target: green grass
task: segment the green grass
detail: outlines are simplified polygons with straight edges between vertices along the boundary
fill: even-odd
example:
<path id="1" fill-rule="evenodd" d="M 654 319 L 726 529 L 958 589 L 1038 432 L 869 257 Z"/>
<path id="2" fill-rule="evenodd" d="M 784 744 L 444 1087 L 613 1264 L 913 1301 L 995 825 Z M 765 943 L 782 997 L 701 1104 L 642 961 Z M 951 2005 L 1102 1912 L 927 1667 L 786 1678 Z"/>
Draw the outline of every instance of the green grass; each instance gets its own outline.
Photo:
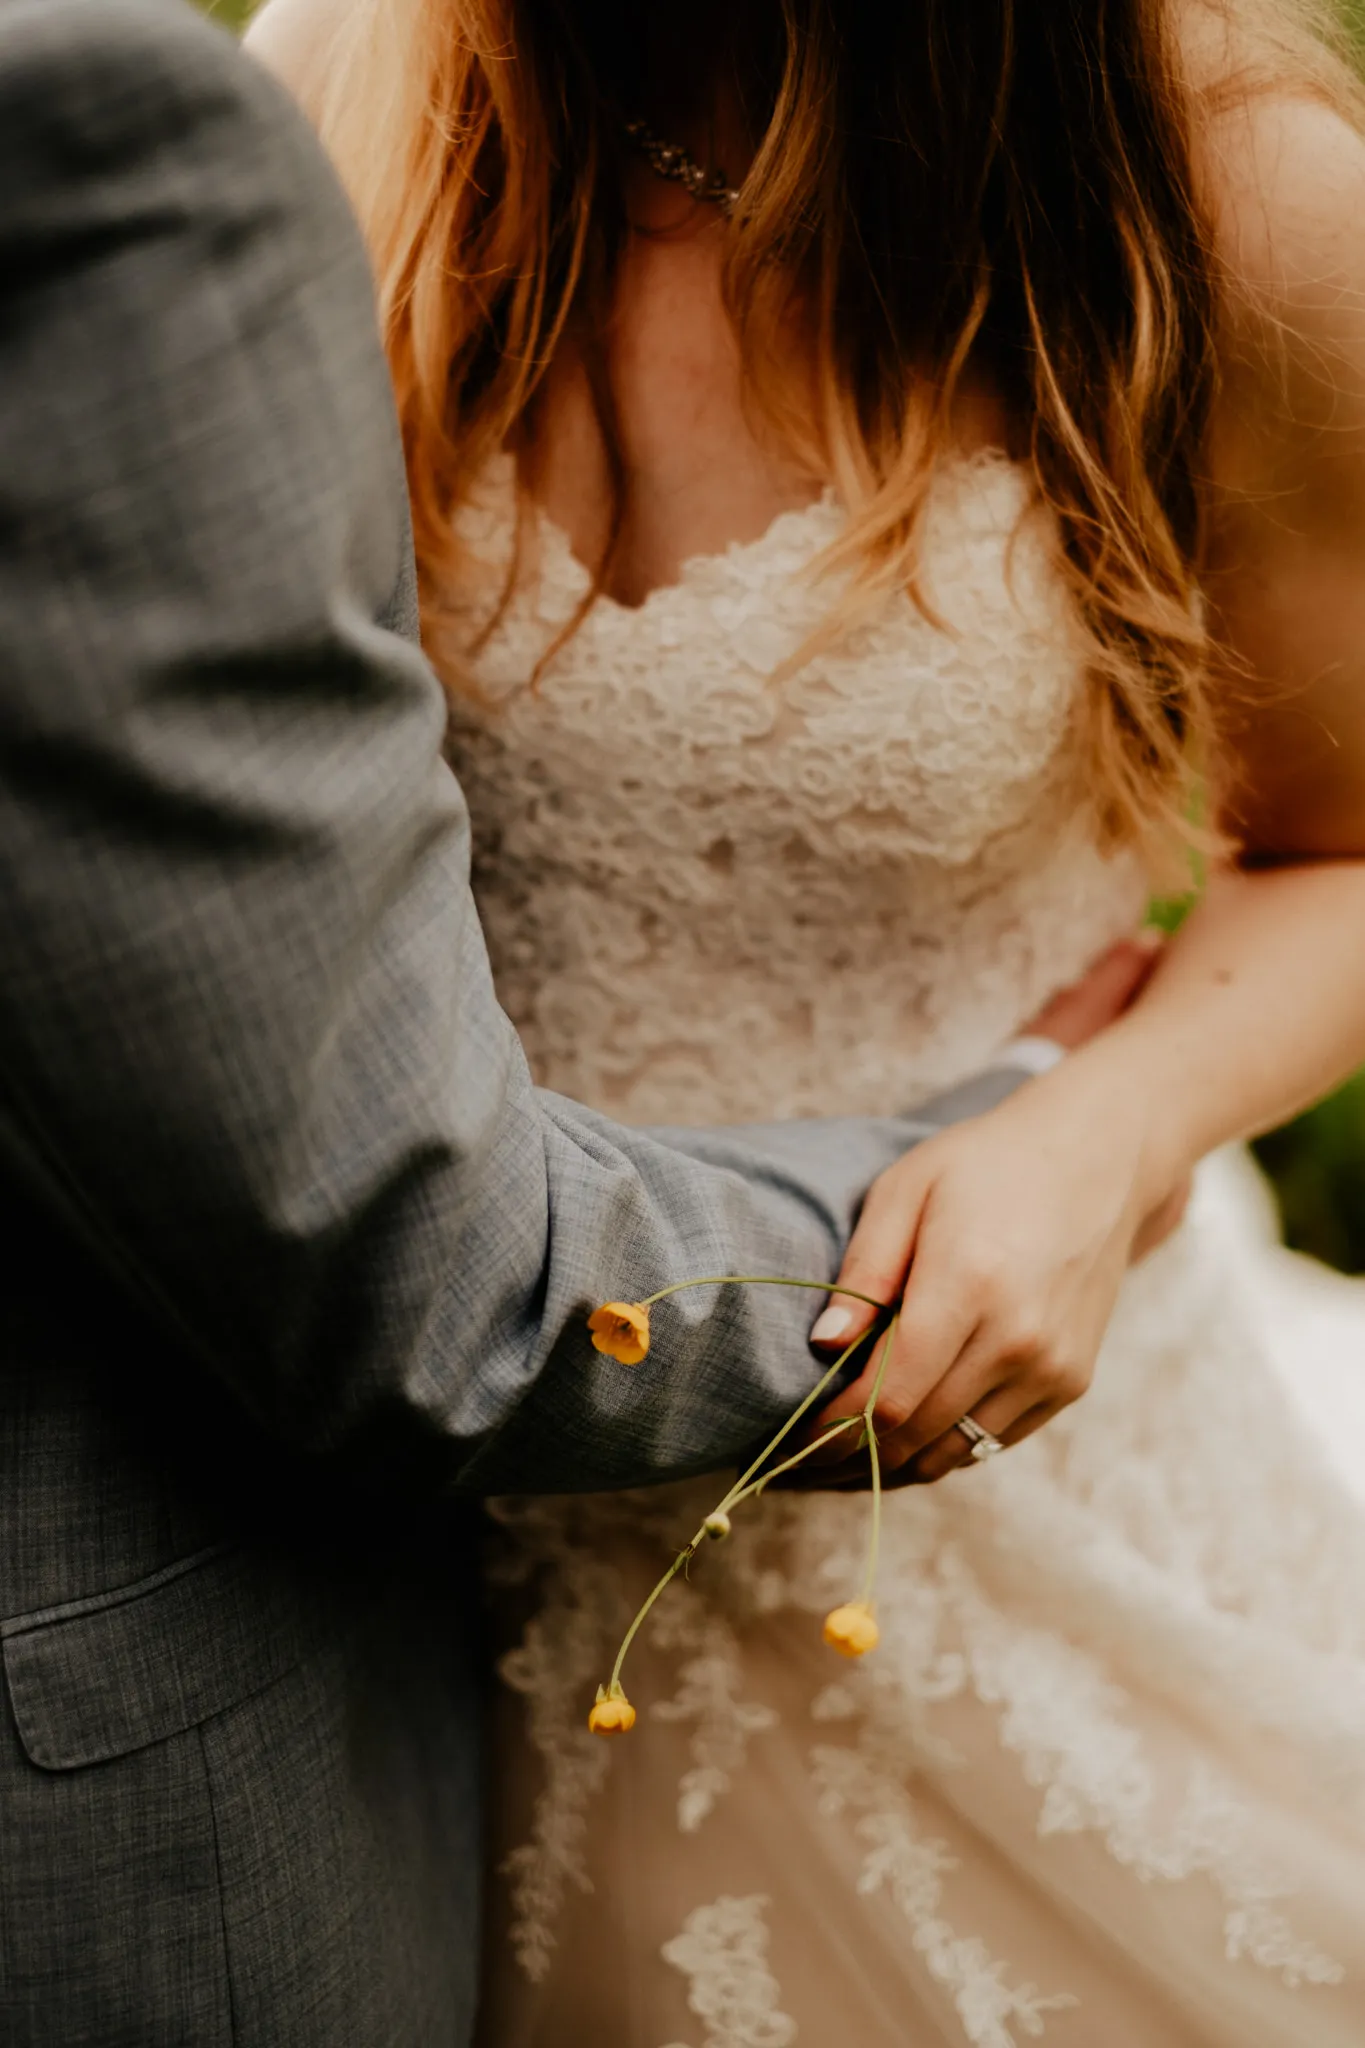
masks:
<path id="1" fill-rule="evenodd" d="M 1365 1076 L 1363 1072 L 1342 1090 L 1283 1129 L 1259 1141 L 1255 1149 L 1276 1187 L 1288 1242 L 1350 1272 L 1365 1273 Z"/>
<path id="2" fill-rule="evenodd" d="M 237 30 L 243 27 L 259 0 L 196 0 L 203 10 L 229 27 Z"/>
<path id="3" fill-rule="evenodd" d="M 1260 1141 L 1255 1150 L 1276 1185 L 1289 1242 L 1351 1272 L 1365 1272 L 1365 1076 L 1364 1072 L 1343 1090 L 1284 1129 Z M 196 0 L 206 11 L 232 28 L 241 28 L 259 0 Z M 1347 16 L 1365 52 L 1365 0 L 1344 0 Z M 1178 922 L 1177 906 L 1171 905 L 1161 922 Z"/>

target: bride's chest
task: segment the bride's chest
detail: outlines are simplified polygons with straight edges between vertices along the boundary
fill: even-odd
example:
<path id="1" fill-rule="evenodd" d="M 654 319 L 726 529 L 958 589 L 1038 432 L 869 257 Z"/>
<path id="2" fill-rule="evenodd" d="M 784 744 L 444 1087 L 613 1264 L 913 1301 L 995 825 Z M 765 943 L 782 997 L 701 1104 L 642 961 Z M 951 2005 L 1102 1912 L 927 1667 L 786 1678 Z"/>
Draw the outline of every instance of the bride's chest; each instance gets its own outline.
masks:
<path id="1" fill-rule="evenodd" d="M 471 803 L 477 841 L 540 863 L 573 858 L 579 848 L 610 868 L 703 861 L 741 881 L 744 863 L 770 853 L 894 867 L 912 856 L 960 866 L 988 841 L 1080 803 L 1073 734 L 1084 660 L 1042 523 L 1025 513 L 1025 485 L 1015 468 L 993 456 L 954 465 L 936 485 L 923 532 L 924 608 L 901 593 L 881 595 L 849 629 L 822 645 L 821 632 L 848 594 L 840 578 L 813 576 L 812 566 L 841 533 L 843 516 L 830 501 L 780 516 L 758 541 L 686 563 L 676 584 L 658 588 L 636 609 L 601 598 L 580 617 L 589 581 L 561 534 L 543 520 L 529 541 L 512 591 L 473 658 L 475 689 L 455 709 L 451 750 Z M 465 539 L 496 590 L 505 579 L 513 529 L 509 474 L 461 519 Z"/>

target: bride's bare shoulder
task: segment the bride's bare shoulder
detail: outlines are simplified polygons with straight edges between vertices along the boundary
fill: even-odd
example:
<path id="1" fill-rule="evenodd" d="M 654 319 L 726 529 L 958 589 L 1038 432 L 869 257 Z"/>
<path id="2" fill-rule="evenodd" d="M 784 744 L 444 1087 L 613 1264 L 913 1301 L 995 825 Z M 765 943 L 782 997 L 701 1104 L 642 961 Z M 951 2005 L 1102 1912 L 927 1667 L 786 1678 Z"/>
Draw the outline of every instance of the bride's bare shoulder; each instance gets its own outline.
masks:
<path id="1" fill-rule="evenodd" d="M 1365 285 L 1365 244 L 1360 231 L 1365 200 L 1365 138 L 1345 109 L 1311 97 L 1266 97 L 1223 112 L 1203 130 L 1200 152 L 1206 192 L 1220 258 L 1232 288 L 1284 314 L 1312 317 L 1323 309 L 1332 286 L 1353 292 Z"/>
<path id="2" fill-rule="evenodd" d="M 268 0 L 255 14 L 243 40 L 253 55 L 278 77 L 309 112 L 314 111 L 327 77 L 330 55 L 337 38 L 355 12 L 357 0 Z"/>
<path id="3" fill-rule="evenodd" d="M 1195 97 L 1194 166 L 1231 302 L 1232 327 L 1265 322 L 1289 346 L 1344 342 L 1365 305 L 1365 94 L 1345 62 L 1302 32 L 1251 33 L 1240 26 L 1248 11 L 1196 0 L 1185 15 L 1184 56 Z"/>
<path id="4" fill-rule="evenodd" d="M 1288 65 L 1272 76 L 1252 65 L 1207 87 L 1195 142 L 1195 164 L 1222 278 L 1224 303 L 1219 325 L 1225 451 L 1246 453 L 1252 440 L 1292 466 L 1319 467 L 1331 440 L 1339 457 L 1346 439 L 1365 443 L 1365 115 L 1358 85 L 1345 67 L 1313 66 L 1311 48 L 1300 71 Z M 1361 461 L 1356 485 L 1365 499 L 1365 463 Z"/>

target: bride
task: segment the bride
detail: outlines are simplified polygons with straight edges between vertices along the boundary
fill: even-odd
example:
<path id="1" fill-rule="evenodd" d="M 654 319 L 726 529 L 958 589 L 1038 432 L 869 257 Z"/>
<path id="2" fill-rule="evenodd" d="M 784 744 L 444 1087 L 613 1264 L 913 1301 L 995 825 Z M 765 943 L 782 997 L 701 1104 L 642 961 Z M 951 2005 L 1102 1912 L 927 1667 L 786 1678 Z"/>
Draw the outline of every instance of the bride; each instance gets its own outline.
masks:
<path id="1" fill-rule="evenodd" d="M 628 1671 L 642 1723 L 626 1744 L 595 1743 L 582 1720 L 626 1618 L 697 1511 L 677 1495 L 504 1506 L 504 1576 L 524 1586 L 526 1631 L 504 1660 L 510 1714 L 497 1801 L 505 1919 L 491 1942 L 488 2043 L 710 2048 L 971 2043 L 987 2048 L 1360 2048 L 1365 2012 L 1365 1294 L 1280 1249 L 1239 1141 L 1324 1092 L 1365 1052 L 1365 117 L 1327 34 L 1285 0 L 633 0 L 273 0 L 256 39 L 320 124 L 371 236 L 406 442 L 429 643 L 450 682 L 453 754 L 474 814 L 479 896 L 502 994 L 542 1081 L 629 1120 L 679 1123 L 881 1111 L 952 1083 L 1123 932 L 1193 856 L 1216 877 L 1130 1015 L 993 1112 L 936 1138 L 873 1189 L 845 1278 L 880 1299 L 909 1288 L 877 1417 L 885 1464 L 905 1486 L 886 1501 L 875 1656 L 845 1667 L 820 1643 L 818 1615 L 857 1583 L 868 1509 L 857 1491 L 767 1497 L 661 1606 Z M 1126 1276 L 1139 1226 L 1204 1158 L 1186 1222 Z M 1010 1448 L 977 1470 L 960 1417 Z M 857 1325 L 836 1300 L 814 1334 L 842 1345 Z"/>

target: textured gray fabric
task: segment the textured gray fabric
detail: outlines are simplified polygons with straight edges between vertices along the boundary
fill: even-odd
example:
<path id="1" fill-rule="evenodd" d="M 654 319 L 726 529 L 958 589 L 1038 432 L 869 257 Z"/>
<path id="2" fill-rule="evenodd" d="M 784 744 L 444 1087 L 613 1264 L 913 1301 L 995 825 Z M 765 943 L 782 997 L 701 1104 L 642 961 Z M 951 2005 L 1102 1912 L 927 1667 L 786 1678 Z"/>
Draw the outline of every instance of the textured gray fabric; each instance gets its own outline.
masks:
<path id="1" fill-rule="evenodd" d="M 810 1296 L 693 1295 L 660 1310 L 649 1364 L 628 1374 L 590 1352 L 582 1317 L 597 1299 L 732 1266 L 828 1276 L 867 1181 L 924 1128 L 906 1120 L 749 1133 L 632 1134 L 536 1090 L 495 999 L 467 882 L 467 815 L 441 756 L 441 695 L 410 638 L 416 616 L 400 454 L 358 240 L 329 171 L 278 90 L 176 0 L 0 0 L 0 1240 L 8 1253 L 0 1315 L 0 2038 L 11 2048 L 219 2043 L 335 2048 L 461 2043 L 471 2027 L 478 1895 L 478 1637 L 471 1604 L 471 1501 L 480 1491 L 636 1484 L 719 1463 L 785 1411 L 809 1381 Z"/>

